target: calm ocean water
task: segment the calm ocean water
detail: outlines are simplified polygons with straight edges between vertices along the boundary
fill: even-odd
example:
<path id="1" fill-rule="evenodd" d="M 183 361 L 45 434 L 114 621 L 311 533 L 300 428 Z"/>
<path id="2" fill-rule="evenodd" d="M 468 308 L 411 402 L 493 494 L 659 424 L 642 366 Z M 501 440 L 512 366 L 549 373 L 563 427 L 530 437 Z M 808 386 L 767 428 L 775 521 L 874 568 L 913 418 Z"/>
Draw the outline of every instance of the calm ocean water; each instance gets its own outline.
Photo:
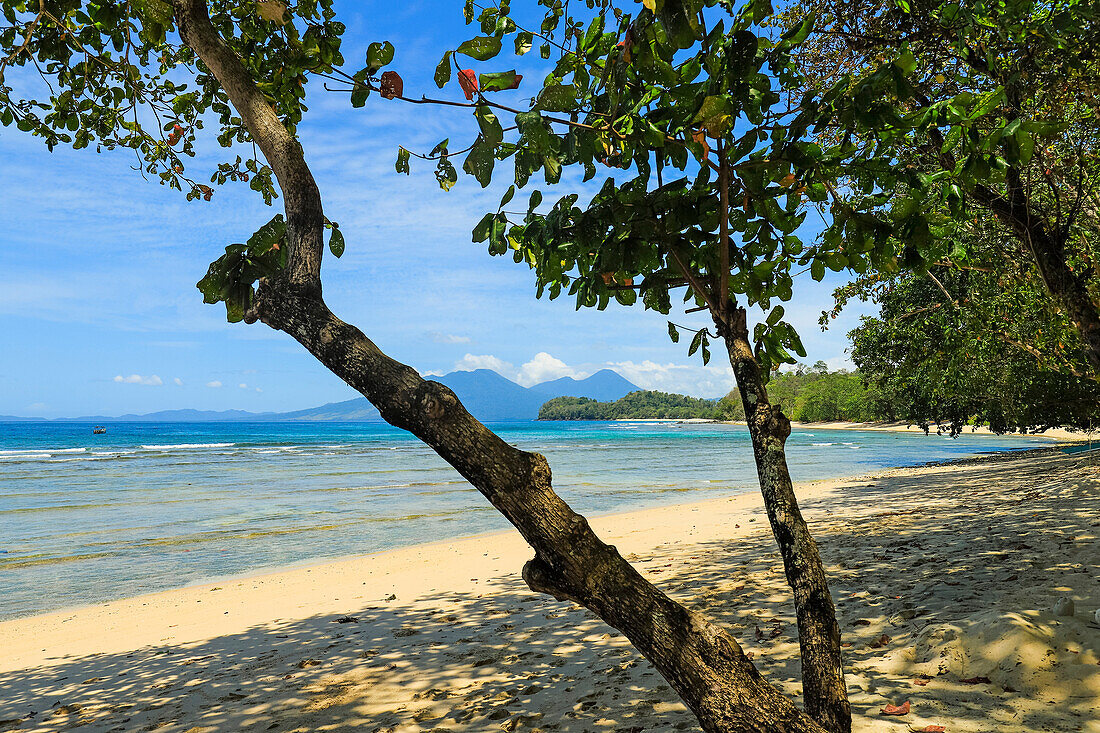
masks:
<path id="1" fill-rule="evenodd" d="M 89 424 L 0 423 L 0 619 L 178 587 L 211 578 L 505 528 L 509 525 L 455 471 L 410 435 L 378 423 L 114 423 L 106 435 L 93 435 Z M 571 422 L 493 424 L 506 441 L 548 455 L 557 489 L 580 512 L 594 514 L 691 501 L 757 488 L 747 433 L 743 427 L 710 424 Z M 1034 447 L 1046 439 L 965 435 L 953 440 L 939 436 L 813 429 L 796 431 L 789 441 L 789 459 L 795 480 L 827 478 L 990 451 Z"/>

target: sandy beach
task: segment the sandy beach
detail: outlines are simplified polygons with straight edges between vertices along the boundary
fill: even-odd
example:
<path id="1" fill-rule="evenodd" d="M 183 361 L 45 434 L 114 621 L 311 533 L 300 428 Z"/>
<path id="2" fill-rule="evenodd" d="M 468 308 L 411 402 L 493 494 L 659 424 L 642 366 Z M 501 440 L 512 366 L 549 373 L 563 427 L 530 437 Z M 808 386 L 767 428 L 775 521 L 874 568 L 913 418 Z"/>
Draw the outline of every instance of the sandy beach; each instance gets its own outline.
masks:
<path id="1" fill-rule="evenodd" d="M 654 731 L 699 729 L 660 677 L 621 636 L 583 609 L 529 592 L 518 574 L 530 551 L 514 532 L 430 544 L 251 578 L 231 580 L 0 623 L 0 730 L 162 731 L 166 732 L 257 731 Z M 1039 450 L 938 466 L 889 470 L 861 477 L 804 484 L 798 493 L 823 554 L 840 617 L 856 731 L 901 731 L 939 724 L 949 731 L 1100 731 L 1100 563 L 1100 456 Z M 800 690 L 793 610 L 757 493 L 597 518 L 591 523 L 663 589 L 730 627 L 769 679 L 796 697 Z M 912 712 L 899 718 L 880 715 L 881 707 L 909 700 Z M 1074 615 L 1058 616 L 1052 610 L 1061 597 L 1074 601 Z"/>

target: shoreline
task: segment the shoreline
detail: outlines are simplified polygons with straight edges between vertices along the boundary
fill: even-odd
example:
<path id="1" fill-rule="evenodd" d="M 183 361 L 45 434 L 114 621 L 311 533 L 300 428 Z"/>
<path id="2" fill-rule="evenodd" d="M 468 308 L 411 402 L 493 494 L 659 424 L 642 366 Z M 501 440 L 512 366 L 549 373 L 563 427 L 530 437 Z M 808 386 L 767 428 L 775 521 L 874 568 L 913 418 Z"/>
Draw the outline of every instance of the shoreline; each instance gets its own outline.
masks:
<path id="1" fill-rule="evenodd" d="M 310 571 L 328 566 L 353 562 L 421 548 L 425 550 L 469 541 L 490 540 L 517 534 L 514 526 L 503 530 L 493 530 L 457 535 L 433 541 L 411 543 L 369 552 L 310 558 L 290 563 L 254 568 L 243 572 L 209 576 L 181 585 L 160 590 L 50 609 L 37 613 L 6 618 L 0 617 L 0 642 L 3 642 L 3 625 L 12 622 L 74 614 L 112 604 L 158 597 L 180 591 L 272 578 L 299 571 Z M 937 461 L 915 463 L 832 477 L 795 482 L 794 487 L 797 495 L 802 499 L 804 490 L 822 483 L 858 482 L 871 475 L 883 471 L 957 464 L 961 465 L 984 458 L 1015 455 L 1027 450 L 1043 452 L 1063 449 L 1066 441 L 1073 442 L 1073 437 L 1056 438 L 1049 446 L 1041 446 L 1031 449 L 1012 448 Z M 758 487 L 753 486 L 743 490 L 697 501 L 587 514 L 589 520 L 629 520 L 631 515 L 659 511 L 676 511 L 718 501 L 732 500 L 746 494 L 758 495 Z M 745 425 L 734 421 L 645 419 L 637 421 L 734 424 Z M 864 430 L 843 424 L 829 424 L 825 429 L 848 430 Z M 792 423 L 792 427 L 821 427 L 812 423 Z M 5 668 L 0 658 L 0 672 Z M 625 418 L 623 422 L 636 422 Z"/>
<path id="2" fill-rule="evenodd" d="M 362 728 L 397 733 L 439 729 L 462 733 L 509 730 L 573 733 L 627 729 L 697 730 L 696 723 L 652 668 L 617 634 L 584 609 L 527 591 L 518 574 L 531 551 L 514 530 L 429 543 L 274 573 L 228 580 L 0 622 L 0 730 L 51 731 L 80 724 L 90 731 L 157 729 L 165 733 Z M 846 646 L 846 668 L 857 731 L 903 731 L 930 724 L 965 733 L 1032 729 L 1100 732 L 1089 712 L 1100 708 L 1100 631 L 1089 624 L 1100 599 L 1100 546 L 1094 521 L 1100 514 L 1100 470 L 1089 457 L 1065 455 L 1058 444 L 1025 452 L 1011 451 L 799 484 L 800 503 L 822 551 Z M 758 491 L 591 518 L 593 528 L 662 589 L 729 627 L 766 678 L 798 698 L 798 647 L 790 599 Z M 913 713 L 900 719 L 882 718 L 880 707 L 912 699 Z M 1049 610 L 1061 595 L 1077 602 L 1076 617 L 1055 617 Z"/>
<path id="3" fill-rule="evenodd" d="M 918 425 L 900 421 L 894 422 L 850 422 L 846 421 L 814 422 L 791 421 L 792 430 L 841 430 L 879 432 L 922 433 L 925 431 Z M 959 435 L 999 435 L 1005 437 L 1045 437 L 1058 441 L 1085 442 L 1090 440 L 1090 433 L 1066 428 L 1050 428 L 1042 432 L 1030 433 L 1009 432 L 997 434 L 985 426 L 969 426 Z M 705 418 L 613 418 L 605 422 L 666 423 L 679 424 L 713 424 L 746 426 L 745 420 L 721 420 Z M 604 422 L 600 420 L 540 420 L 540 422 Z M 936 434 L 937 424 L 929 424 L 929 434 Z M 1100 432 L 1096 432 L 1097 442 L 1100 443 Z"/>

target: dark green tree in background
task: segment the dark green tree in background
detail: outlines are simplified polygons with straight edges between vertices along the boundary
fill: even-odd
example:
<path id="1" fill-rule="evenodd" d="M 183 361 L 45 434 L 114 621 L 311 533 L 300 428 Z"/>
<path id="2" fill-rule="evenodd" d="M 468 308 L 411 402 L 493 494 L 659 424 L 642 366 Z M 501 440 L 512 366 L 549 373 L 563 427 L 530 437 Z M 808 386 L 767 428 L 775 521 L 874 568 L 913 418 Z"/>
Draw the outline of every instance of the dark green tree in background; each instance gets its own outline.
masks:
<path id="1" fill-rule="evenodd" d="M 930 279 L 968 280 L 958 270 L 990 273 L 998 287 L 970 278 L 971 311 L 977 297 L 998 300 L 997 326 L 985 335 L 1036 353 L 1047 368 L 1056 367 L 1067 376 L 1100 376 L 1100 286 L 1095 269 L 1100 220 L 1100 167 L 1096 151 L 1100 126 L 1100 13 L 1096 4 L 1071 0 L 1048 2 L 1013 0 L 953 2 L 893 0 L 813 0 L 787 4 L 776 23 L 798 28 L 809 15 L 817 18 L 813 29 L 797 52 L 807 92 L 830 92 L 851 87 L 880 67 L 882 57 L 905 57 L 907 70 L 904 88 L 880 98 L 866 97 L 867 114 L 896 115 L 900 134 L 854 131 L 843 120 L 827 120 L 815 130 L 822 142 L 850 139 L 854 150 L 888 155 L 896 167 L 911 171 L 917 181 L 910 192 L 900 186 L 885 201 L 896 220 L 924 210 L 906 237 L 903 265 L 920 273 L 931 268 Z M 839 192 L 853 202 L 878 193 L 874 174 L 863 173 L 863 152 L 856 152 Z M 1015 311 L 998 289 L 1006 288 L 1019 299 Z M 1049 326 L 1041 333 L 1027 325 L 1035 319 Z M 1053 410 L 1049 420 L 1035 419 L 1034 424 L 1049 423 L 1065 412 Z"/>

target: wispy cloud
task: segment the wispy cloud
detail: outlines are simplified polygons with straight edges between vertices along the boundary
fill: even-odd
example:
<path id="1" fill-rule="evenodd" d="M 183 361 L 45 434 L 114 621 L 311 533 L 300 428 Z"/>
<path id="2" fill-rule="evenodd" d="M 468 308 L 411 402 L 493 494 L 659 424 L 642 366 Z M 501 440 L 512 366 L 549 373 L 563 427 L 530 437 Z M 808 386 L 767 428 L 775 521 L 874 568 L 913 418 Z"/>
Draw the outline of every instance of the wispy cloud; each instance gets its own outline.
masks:
<path id="1" fill-rule="evenodd" d="M 219 380 L 214 380 L 206 383 L 206 387 L 211 388 L 220 388 L 224 385 Z"/>
<path id="2" fill-rule="evenodd" d="M 462 344 L 471 342 L 470 337 L 436 331 L 433 331 L 428 334 L 433 342 L 441 344 Z"/>
<path id="3" fill-rule="evenodd" d="M 512 364 L 492 355 L 478 355 L 467 353 L 463 358 L 455 362 L 454 367 L 454 371 L 472 371 L 480 369 L 489 369 L 498 373 L 504 376 L 515 375 L 515 368 Z"/>
<path id="4" fill-rule="evenodd" d="M 147 376 L 136 374 L 132 374 L 128 376 L 124 376 L 120 374 L 115 376 L 113 379 L 114 382 L 124 384 L 133 384 L 149 386 L 160 386 L 164 384 L 163 380 L 159 376 L 154 374 Z"/>

